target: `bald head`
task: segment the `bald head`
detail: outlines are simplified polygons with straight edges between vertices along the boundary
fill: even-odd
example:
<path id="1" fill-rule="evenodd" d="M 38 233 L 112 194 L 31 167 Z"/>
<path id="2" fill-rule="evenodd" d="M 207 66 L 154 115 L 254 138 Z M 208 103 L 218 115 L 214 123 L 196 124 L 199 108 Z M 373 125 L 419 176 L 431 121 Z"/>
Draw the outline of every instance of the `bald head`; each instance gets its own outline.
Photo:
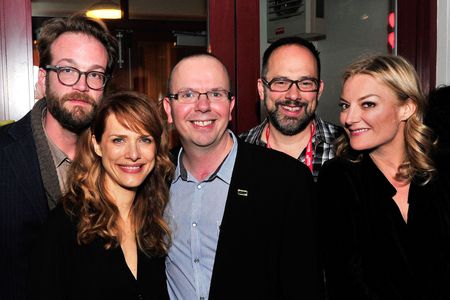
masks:
<path id="1" fill-rule="evenodd" d="M 201 54 L 196 54 L 188 56 L 179 61 L 172 70 L 169 77 L 168 84 L 168 93 L 175 93 L 173 84 L 174 80 L 179 80 L 183 81 L 186 76 L 191 76 L 202 74 L 205 68 L 210 69 L 211 67 L 215 74 L 215 75 L 221 78 L 226 78 L 222 84 L 224 89 L 231 90 L 231 83 L 228 72 L 225 66 L 218 58 L 211 54 L 207 53 L 203 53 Z"/>

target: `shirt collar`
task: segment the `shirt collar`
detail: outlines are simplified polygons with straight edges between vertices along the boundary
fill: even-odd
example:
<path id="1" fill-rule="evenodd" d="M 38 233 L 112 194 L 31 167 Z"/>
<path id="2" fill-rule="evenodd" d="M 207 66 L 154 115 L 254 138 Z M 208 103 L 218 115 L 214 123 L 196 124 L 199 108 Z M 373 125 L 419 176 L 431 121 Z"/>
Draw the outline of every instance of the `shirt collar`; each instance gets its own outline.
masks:
<path id="1" fill-rule="evenodd" d="M 225 183 L 230 184 L 234 165 L 237 153 L 237 149 L 238 145 L 237 138 L 231 130 L 227 130 L 231 137 L 233 141 L 233 145 L 230 151 L 224 160 L 214 172 L 206 179 L 203 181 L 211 181 L 215 179 L 215 178 L 219 178 L 225 182 Z M 177 157 L 177 166 L 175 170 L 175 174 L 172 183 L 174 183 L 180 179 L 185 181 L 195 179 L 189 175 L 183 164 L 182 159 L 184 151 L 182 146 Z"/>
<path id="2" fill-rule="evenodd" d="M 316 129 L 315 138 L 316 138 L 318 142 L 324 142 L 327 144 L 334 144 L 335 142 L 335 133 L 332 131 L 330 131 L 329 127 L 321 118 L 316 115 L 314 121 L 315 121 Z"/>

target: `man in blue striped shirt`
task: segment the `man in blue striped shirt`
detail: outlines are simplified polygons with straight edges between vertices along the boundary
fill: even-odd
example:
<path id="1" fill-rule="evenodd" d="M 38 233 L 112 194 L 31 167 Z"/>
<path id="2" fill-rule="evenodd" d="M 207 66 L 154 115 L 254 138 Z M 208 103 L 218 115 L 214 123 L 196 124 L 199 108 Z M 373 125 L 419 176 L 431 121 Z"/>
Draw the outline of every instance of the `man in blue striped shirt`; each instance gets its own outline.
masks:
<path id="1" fill-rule="evenodd" d="M 173 242 L 166 260 L 166 270 L 169 294 L 172 299 L 292 299 L 296 298 L 321 299 L 322 287 L 312 208 L 313 182 L 311 174 L 305 166 L 289 156 L 240 141 L 227 127 L 236 100 L 230 90 L 230 80 L 225 66 L 211 54 L 198 54 L 183 59 L 172 70 L 169 80 L 169 92 L 163 103 L 169 123 L 173 124 L 179 135 L 182 147 L 178 153 L 176 161 L 177 166 L 171 186 L 171 198 L 165 214 L 173 234 Z M 293 238 L 301 241 L 293 243 Z"/>

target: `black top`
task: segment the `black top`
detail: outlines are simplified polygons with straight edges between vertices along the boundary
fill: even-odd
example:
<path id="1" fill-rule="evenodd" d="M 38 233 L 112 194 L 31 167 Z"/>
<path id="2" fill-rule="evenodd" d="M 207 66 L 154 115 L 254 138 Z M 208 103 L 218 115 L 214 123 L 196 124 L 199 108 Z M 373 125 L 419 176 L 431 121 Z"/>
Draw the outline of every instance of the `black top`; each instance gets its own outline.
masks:
<path id="1" fill-rule="evenodd" d="M 329 299 L 434 299 L 450 299 L 450 206 L 448 189 L 445 184 L 449 181 L 442 175 L 422 187 L 413 181 L 410 186 L 408 200 L 409 204 L 408 223 L 404 222 L 399 209 L 393 199 L 396 191 L 367 154 L 361 162 L 354 163 L 338 158 L 332 160 L 324 165 L 319 176 L 319 207 L 324 267 Z"/>
<path id="2" fill-rule="evenodd" d="M 33 258 L 31 262 L 30 285 L 30 299 L 168 299 L 166 283 L 164 257 L 150 258 L 138 250 L 138 260 L 137 281 L 127 266 L 122 250 L 118 247 L 106 250 L 102 239 L 98 238 L 88 245 L 79 246 L 76 241 L 76 226 L 65 213 L 61 206 L 51 212 L 49 218 L 33 254 Z"/>

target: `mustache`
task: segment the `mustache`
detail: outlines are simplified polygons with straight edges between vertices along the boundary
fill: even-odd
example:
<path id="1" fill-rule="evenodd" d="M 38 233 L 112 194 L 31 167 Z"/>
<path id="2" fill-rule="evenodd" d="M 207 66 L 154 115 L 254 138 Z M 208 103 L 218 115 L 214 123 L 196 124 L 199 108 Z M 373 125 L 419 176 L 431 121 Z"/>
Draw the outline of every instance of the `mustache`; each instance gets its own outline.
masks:
<path id="1" fill-rule="evenodd" d="M 288 100 L 277 101 L 275 104 L 277 107 L 282 105 L 287 106 L 300 107 L 305 107 L 309 104 L 305 101 L 297 100 L 288 99 Z"/>
<path id="2" fill-rule="evenodd" d="M 90 96 L 85 93 L 76 92 L 72 92 L 72 93 L 67 94 L 62 97 L 62 103 L 63 103 L 70 100 L 71 99 L 75 99 L 88 103 L 92 106 L 96 106 L 96 103 L 94 99 Z"/>

